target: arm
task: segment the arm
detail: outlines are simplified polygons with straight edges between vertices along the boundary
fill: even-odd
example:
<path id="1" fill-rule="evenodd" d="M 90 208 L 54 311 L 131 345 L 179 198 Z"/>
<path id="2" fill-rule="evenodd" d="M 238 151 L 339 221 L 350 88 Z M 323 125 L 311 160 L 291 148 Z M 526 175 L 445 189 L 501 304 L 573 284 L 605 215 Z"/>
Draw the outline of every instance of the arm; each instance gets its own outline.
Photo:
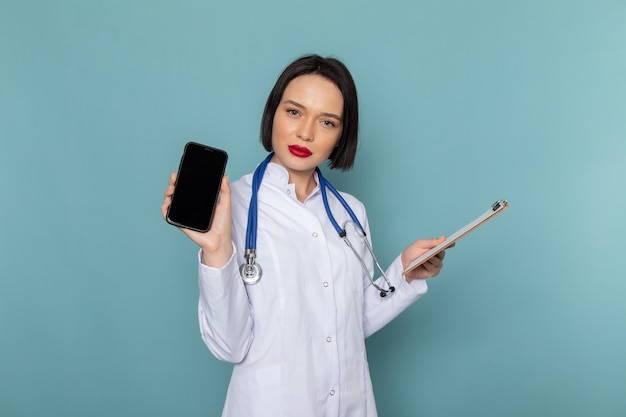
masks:
<path id="1" fill-rule="evenodd" d="M 232 256 L 223 268 L 211 268 L 201 263 L 202 256 L 199 252 L 199 292 L 198 315 L 201 335 L 205 344 L 218 359 L 233 363 L 240 363 L 246 356 L 253 339 L 253 318 L 245 286 L 239 275 L 236 257 Z"/>
<path id="2" fill-rule="evenodd" d="M 246 291 L 239 275 L 235 259 L 235 250 L 232 240 L 231 194 L 227 176 L 224 176 L 220 190 L 220 197 L 209 232 L 203 233 L 182 228 L 179 229 L 201 248 L 198 255 L 199 287 L 200 292 L 198 310 L 201 335 L 208 348 L 218 359 L 230 362 L 239 362 L 244 359 L 252 340 L 252 318 Z M 165 200 L 161 207 L 162 214 L 165 219 L 175 187 L 176 174 L 172 173 L 168 187 L 164 194 Z"/>
<path id="3" fill-rule="evenodd" d="M 441 253 L 423 265 L 404 275 L 403 272 L 410 262 L 431 248 L 441 243 L 446 237 L 441 237 L 436 239 L 429 239 L 417 240 L 406 248 L 394 261 L 385 272 L 391 284 L 396 290 L 392 293 L 388 293 L 386 297 L 380 297 L 379 292 L 375 290 L 367 278 L 364 287 L 364 333 L 366 338 L 382 328 L 396 317 L 414 302 L 427 292 L 428 288 L 426 278 L 434 277 L 440 272 L 445 252 Z M 386 283 L 381 276 L 377 281 L 378 286 L 387 287 Z M 369 237 L 369 227 L 367 231 Z"/>

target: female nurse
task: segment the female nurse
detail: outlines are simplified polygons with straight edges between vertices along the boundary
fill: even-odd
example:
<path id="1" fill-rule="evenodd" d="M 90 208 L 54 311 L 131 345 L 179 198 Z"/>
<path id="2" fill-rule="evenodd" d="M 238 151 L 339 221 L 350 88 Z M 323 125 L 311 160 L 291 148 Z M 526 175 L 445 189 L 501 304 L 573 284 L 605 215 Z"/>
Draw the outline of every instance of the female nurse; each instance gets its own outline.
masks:
<path id="1" fill-rule="evenodd" d="M 222 416 L 268 417 L 377 416 L 365 347 L 365 339 L 388 323 L 428 290 L 425 279 L 437 275 L 442 267 L 444 252 L 404 276 L 403 271 L 410 261 L 442 242 L 444 238 L 418 240 L 406 248 L 385 271 L 386 279 L 378 278 L 374 271 L 374 259 L 367 248 L 369 229 L 364 205 L 349 193 L 340 193 L 364 229 L 366 239 L 360 238 L 359 230 L 341 201 L 319 183 L 324 179 L 316 168 L 328 161 L 331 169 L 349 170 L 353 165 L 357 149 L 358 109 L 356 88 L 348 70 L 339 60 L 314 55 L 300 58 L 289 65 L 279 77 L 267 100 L 261 127 L 261 142 L 269 153 L 260 182 L 256 183 L 251 173 L 230 184 L 227 175 L 223 177 L 220 200 L 210 230 L 204 233 L 180 229 L 199 246 L 199 319 L 201 335 L 208 348 L 217 358 L 234 364 Z M 262 278 L 253 285 L 244 284 L 239 267 L 247 262 L 244 258 L 250 201 L 253 196 L 253 185 L 257 185 L 256 260 L 262 267 Z M 161 212 L 165 218 L 175 187 L 176 175 L 172 173 Z M 336 229 L 331 216 L 336 224 L 344 226 L 352 246 L 348 246 Z"/>

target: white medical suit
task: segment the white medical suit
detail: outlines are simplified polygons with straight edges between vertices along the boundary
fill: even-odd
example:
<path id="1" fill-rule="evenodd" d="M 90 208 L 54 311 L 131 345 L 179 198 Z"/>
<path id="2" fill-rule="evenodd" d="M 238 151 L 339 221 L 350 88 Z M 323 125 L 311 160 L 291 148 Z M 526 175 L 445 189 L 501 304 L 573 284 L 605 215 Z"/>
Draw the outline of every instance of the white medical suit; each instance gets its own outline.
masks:
<path id="1" fill-rule="evenodd" d="M 234 255 L 223 268 L 218 269 L 199 264 L 199 321 L 202 338 L 210 350 L 218 359 L 235 363 L 223 412 L 223 417 L 373 417 L 377 415 L 365 348 L 365 339 L 384 326 L 427 291 L 426 280 L 405 281 L 399 256 L 385 272 L 397 290 L 383 299 L 371 284 L 358 259 L 336 232 L 325 211 L 319 187 L 302 203 L 296 197 L 294 185 L 288 183 L 288 173 L 281 165 L 269 163 L 258 194 L 257 261 L 264 273 L 256 285 L 245 285 L 239 274 L 239 267 L 244 261 L 245 239 L 252 178 L 250 174 L 231 184 Z M 348 236 L 373 273 L 372 259 L 363 242 L 348 224 Z M 342 193 L 369 235 L 369 230 L 364 206 L 353 196 Z M 349 217 L 340 202 L 328 191 L 329 204 L 338 224 L 342 226 Z M 379 285 L 386 287 L 381 278 Z"/>

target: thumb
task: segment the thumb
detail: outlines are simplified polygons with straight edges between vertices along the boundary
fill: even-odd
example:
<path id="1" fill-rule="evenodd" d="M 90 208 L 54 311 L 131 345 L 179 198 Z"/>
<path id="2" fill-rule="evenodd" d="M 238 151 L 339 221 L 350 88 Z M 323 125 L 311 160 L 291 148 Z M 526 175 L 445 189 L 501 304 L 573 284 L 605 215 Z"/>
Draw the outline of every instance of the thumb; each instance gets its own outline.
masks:
<path id="1" fill-rule="evenodd" d="M 418 241 L 417 244 L 418 247 L 424 249 L 430 249 L 437 246 L 438 245 L 445 241 L 446 237 L 444 236 L 440 236 L 442 237 L 427 239 L 423 239 Z"/>

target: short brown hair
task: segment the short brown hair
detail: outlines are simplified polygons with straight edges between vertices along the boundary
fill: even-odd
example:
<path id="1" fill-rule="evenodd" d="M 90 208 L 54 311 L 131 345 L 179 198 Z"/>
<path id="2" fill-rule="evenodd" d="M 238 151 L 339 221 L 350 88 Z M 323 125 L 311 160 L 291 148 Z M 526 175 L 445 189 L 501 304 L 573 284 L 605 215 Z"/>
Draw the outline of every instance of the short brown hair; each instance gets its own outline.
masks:
<path id="1" fill-rule="evenodd" d="M 317 55 L 309 55 L 298 59 L 287 66 L 278 79 L 268 97 L 263 114 L 261 125 L 261 141 L 264 147 L 268 152 L 273 150 L 272 145 L 272 132 L 274 116 L 286 88 L 291 81 L 299 76 L 310 74 L 323 76 L 335 84 L 342 94 L 344 103 L 343 110 L 342 132 L 338 144 L 329 157 L 330 163 L 330 168 L 336 168 L 344 171 L 352 168 L 355 159 L 358 142 L 358 101 L 356 87 L 350 72 L 342 62 L 334 58 L 323 58 Z"/>

